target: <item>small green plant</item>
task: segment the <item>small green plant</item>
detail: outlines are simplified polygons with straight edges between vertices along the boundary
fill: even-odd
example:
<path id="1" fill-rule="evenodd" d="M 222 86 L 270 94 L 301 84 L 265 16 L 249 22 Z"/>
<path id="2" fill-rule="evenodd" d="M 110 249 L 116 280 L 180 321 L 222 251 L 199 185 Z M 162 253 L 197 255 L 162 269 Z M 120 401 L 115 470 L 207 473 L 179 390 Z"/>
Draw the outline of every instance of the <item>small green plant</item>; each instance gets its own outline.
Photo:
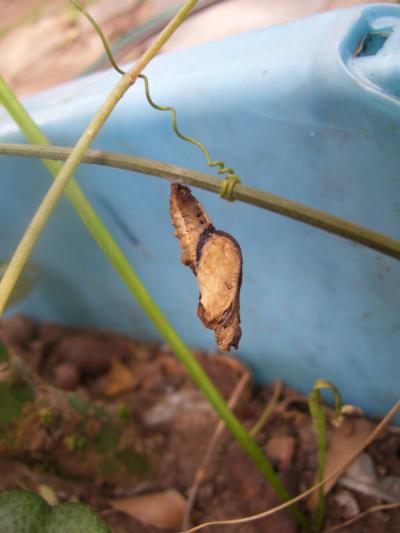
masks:
<path id="1" fill-rule="evenodd" d="M 333 421 L 335 423 L 340 419 L 342 408 L 342 402 L 340 394 L 338 390 L 334 384 L 326 380 L 318 379 L 315 383 L 308 396 L 308 403 L 317 442 L 318 465 L 317 480 L 318 484 L 324 480 L 326 456 L 328 444 L 327 427 L 325 409 L 323 399 L 321 395 L 321 389 L 328 389 L 334 394 L 335 402 L 335 407 Z M 324 488 L 322 485 L 318 490 L 318 500 L 313 523 L 315 533 L 318 533 L 321 529 L 325 513 L 325 495 Z"/>

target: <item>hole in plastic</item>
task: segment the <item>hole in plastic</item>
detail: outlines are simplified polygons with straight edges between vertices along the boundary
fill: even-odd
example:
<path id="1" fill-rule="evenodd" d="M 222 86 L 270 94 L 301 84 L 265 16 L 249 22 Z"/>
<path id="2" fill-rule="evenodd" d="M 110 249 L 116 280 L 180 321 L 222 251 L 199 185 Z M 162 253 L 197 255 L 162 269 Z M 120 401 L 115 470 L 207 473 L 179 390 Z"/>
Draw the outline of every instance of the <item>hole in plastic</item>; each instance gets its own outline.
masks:
<path id="1" fill-rule="evenodd" d="M 363 57 L 376 55 L 378 51 L 382 48 L 385 42 L 390 35 L 391 34 L 391 30 L 383 32 L 369 32 L 364 34 L 361 39 L 355 51 L 355 57 Z"/>

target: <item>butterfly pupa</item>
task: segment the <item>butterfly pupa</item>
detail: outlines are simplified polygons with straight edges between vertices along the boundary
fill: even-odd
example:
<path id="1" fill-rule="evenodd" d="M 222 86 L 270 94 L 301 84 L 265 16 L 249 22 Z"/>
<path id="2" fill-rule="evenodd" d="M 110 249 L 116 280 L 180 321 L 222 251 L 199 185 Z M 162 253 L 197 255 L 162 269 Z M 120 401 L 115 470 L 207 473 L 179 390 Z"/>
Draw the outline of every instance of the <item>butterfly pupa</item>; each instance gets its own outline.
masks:
<path id="1" fill-rule="evenodd" d="M 240 247 L 236 240 L 229 234 L 215 229 L 210 218 L 198 200 L 193 196 L 189 187 L 178 184 L 172 184 L 170 199 L 170 214 L 180 246 L 182 253 L 181 259 L 183 264 L 190 267 L 197 278 L 200 294 L 197 315 L 206 327 L 214 330 L 217 344 L 221 351 L 229 351 L 232 346 L 237 348 L 241 337 L 240 318 L 240 292 L 242 277 L 242 256 Z"/>

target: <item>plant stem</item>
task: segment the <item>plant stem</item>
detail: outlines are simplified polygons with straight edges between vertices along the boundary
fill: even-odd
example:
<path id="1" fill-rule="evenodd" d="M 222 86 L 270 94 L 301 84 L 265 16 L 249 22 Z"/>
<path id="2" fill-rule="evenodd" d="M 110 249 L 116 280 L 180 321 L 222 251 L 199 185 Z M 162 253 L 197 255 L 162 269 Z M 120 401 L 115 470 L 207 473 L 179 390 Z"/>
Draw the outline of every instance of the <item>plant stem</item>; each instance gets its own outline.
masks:
<path id="1" fill-rule="evenodd" d="M 237 184 L 233 194 L 235 199 L 282 215 L 302 222 L 353 241 L 397 259 L 400 259 L 400 241 L 363 226 L 300 203 L 242 184 Z M 101 165 L 138 172 L 166 179 L 216 193 L 220 192 L 223 180 L 213 175 L 163 162 L 136 156 L 113 152 L 94 150 L 88 150 L 82 159 L 82 163 Z M 61 160 L 66 160 L 72 149 L 68 147 L 20 144 L 16 143 L 0 143 L 0 154 Z"/>
<path id="2" fill-rule="evenodd" d="M 312 389 L 308 397 L 309 407 L 316 436 L 317 444 L 318 466 L 317 482 L 321 482 L 324 476 L 327 448 L 327 433 L 325 415 L 323 403 L 319 390 Z M 324 487 L 320 487 L 318 491 L 318 499 L 314 519 L 314 529 L 315 533 L 320 531 L 325 513 L 325 496 Z"/>
<path id="3" fill-rule="evenodd" d="M 335 411 L 334 418 L 337 419 L 340 417 L 342 406 L 341 396 L 338 390 L 334 384 L 326 380 L 318 379 L 315 383 L 308 396 L 308 403 L 317 442 L 318 468 L 317 483 L 320 483 L 324 477 L 327 450 L 328 446 L 327 431 L 324 403 L 321 395 L 320 390 L 324 388 L 331 390 L 335 398 Z M 318 499 L 314 519 L 314 529 L 315 533 L 319 533 L 323 523 L 326 505 L 324 488 L 322 485 L 318 491 Z"/>
<path id="4" fill-rule="evenodd" d="M 251 429 L 249 434 L 253 437 L 256 438 L 260 432 L 262 430 L 273 413 L 275 412 L 279 398 L 282 392 L 283 384 L 281 380 L 275 382 L 274 388 L 271 397 L 259 418 Z"/>
<path id="5" fill-rule="evenodd" d="M 145 67 L 158 52 L 172 34 L 180 25 L 197 2 L 197 0 L 188 0 L 171 21 L 139 59 L 132 69 L 122 76 L 105 100 L 89 124 L 76 144 L 47 192 L 29 225 L 10 261 L 5 273 L 0 282 L 0 316 L 2 315 L 10 295 L 19 277 L 38 238 L 68 183 L 75 169 L 79 164 L 84 154 L 120 99 L 137 78 Z"/>

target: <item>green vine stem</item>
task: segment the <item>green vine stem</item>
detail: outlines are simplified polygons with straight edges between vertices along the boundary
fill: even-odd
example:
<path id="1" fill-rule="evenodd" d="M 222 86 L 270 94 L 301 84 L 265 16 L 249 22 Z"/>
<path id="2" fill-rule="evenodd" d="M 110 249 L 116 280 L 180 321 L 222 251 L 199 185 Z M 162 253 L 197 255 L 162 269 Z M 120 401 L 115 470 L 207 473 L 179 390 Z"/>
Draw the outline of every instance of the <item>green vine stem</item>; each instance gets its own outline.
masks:
<path id="1" fill-rule="evenodd" d="M 235 199 L 279 214 L 321 229 L 328 232 L 348 239 L 397 259 L 400 259 L 400 241 L 344 219 L 294 201 L 280 197 L 259 189 L 241 184 L 237 184 L 233 193 Z M 168 180 L 181 183 L 219 194 L 223 181 L 216 176 L 171 164 L 126 154 L 96 150 L 88 150 L 82 159 L 83 163 L 102 165 L 160 177 Z M 71 148 L 56 146 L 50 146 L 9 143 L 0 143 L 0 154 L 58 160 L 65 160 L 71 152 Z"/>
<path id="2" fill-rule="evenodd" d="M 147 314 L 167 343 L 171 347 L 194 381 L 239 443 L 282 500 L 287 500 L 291 497 L 260 448 L 229 408 L 219 392 L 146 289 L 122 252 L 74 180 L 69 181 L 73 171 L 81 160 L 95 134 L 94 128 L 99 128 L 112 110 L 108 108 L 116 100 L 121 88 L 120 83 L 124 80 L 122 89 L 130 85 L 125 78 L 130 74 L 124 76 L 112 93 L 112 102 L 108 97 L 106 108 L 93 120 L 73 151 L 67 157 L 68 168 L 65 164 L 62 173 L 63 184 L 69 183 L 64 191 L 101 248 L 126 284 L 130 291 Z M 49 142 L 28 114 L 2 78 L 0 76 L 0 100 L 31 142 L 45 144 Z M 290 510 L 300 525 L 306 528 L 307 522 L 302 512 L 295 506 L 290 506 Z M 53 176 L 59 175 L 60 163 L 46 160 L 45 164 Z M 29 249 L 25 251 L 25 262 L 34 244 L 29 243 Z M 0 282 L 0 291 L 3 291 L 2 282 Z M 42 228 L 47 219 L 42 221 Z M 3 297 L 3 303 L 8 299 Z M 51 215 L 51 211 L 44 214 Z"/>
<path id="3" fill-rule="evenodd" d="M 241 181 L 232 168 L 227 167 L 223 161 L 219 160 L 213 160 L 208 150 L 204 144 L 198 140 L 185 134 L 179 129 L 177 121 L 177 114 L 176 109 L 172 106 L 158 105 L 151 97 L 148 77 L 140 73 L 139 76 L 144 82 L 146 98 L 150 106 L 159 111 L 166 111 L 170 113 L 172 126 L 173 131 L 179 138 L 196 146 L 201 150 L 207 161 L 208 167 L 218 167 L 217 174 L 226 174 L 225 178 L 221 186 L 220 196 L 230 201 L 234 201 L 232 195 L 235 185 Z M 125 75 L 127 73 L 119 67 L 114 58 L 111 49 L 105 36 L 100 26 L 88 11 L 76 0 L 71 0 L 78 10 L 82 12 L 92 25 L 99 37 L 102 43 L 107 56 L 113 68 L 121 75 Z"/>
<path id="4" fill-rule="evenodd" d="M 318 379 L 315 383 L 308 396 L 308 403 L 317 442 L 318 464 L 317 482 L 320 483 L 324 478 L 327 448 L 327 431 L 324 405 L 320 390 L 325 388 L 330 390 L 334 394 L 335 402 L 334 421 L 340 418 L 342 407 L 342 402 L 340 394 L 338 390 L 334 384 L 326 380 Z M 324 487 L 320 486 L 318 493 L 318 498 L 314 521 L 314 529 L 315 533 L 319 533 L 321 529 L 325 513 L 325 496 Z"/>

